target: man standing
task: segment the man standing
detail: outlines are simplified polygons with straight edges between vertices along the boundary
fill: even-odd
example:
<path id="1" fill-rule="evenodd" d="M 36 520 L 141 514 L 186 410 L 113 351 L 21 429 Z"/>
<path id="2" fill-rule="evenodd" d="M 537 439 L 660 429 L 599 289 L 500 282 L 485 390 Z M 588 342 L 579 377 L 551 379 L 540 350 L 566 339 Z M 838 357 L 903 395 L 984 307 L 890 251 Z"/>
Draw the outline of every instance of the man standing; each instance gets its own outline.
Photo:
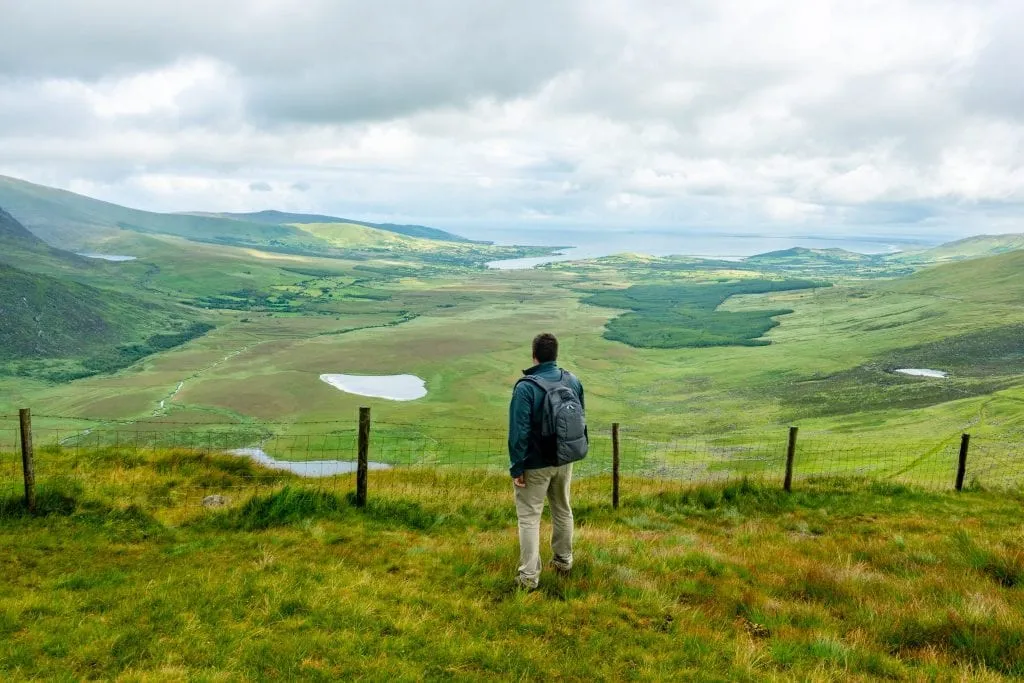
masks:
<path id="1" fill-rule="evenodd" d="M 538 586 L 541 571 L 540 548 L 540 524 L 545 498 L 549 501 L 553 523 L 552 548 L 554 556 L 551 565 L 559 573 L 568 573 L 573 563 L 573 515 L 570 504 L 570 487 L 573 461 L 586 456 L 587 440 L 583 411 L 584 405 L 583 387 L 576 377 L 557 366 L 558 342 L 552 334 L 540 334 L 533 341 L 533 365 L 516 384 L 510 406 L 509 451 L 514 489 L 521 552 L 516 583 L 529 591 Z"/>

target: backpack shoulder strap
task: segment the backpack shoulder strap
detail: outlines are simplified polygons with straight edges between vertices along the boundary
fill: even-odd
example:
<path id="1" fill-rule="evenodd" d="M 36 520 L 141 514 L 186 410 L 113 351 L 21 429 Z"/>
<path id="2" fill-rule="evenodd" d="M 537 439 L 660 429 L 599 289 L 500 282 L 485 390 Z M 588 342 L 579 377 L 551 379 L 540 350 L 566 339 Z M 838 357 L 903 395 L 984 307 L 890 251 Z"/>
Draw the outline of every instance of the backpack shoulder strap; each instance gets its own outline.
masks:
<path id="1" fill-rule="evenodd" d="M 552 382 L 533 375 L 526 375 L 518 380 L 517 384 L 524 382 L 528 382 L 537 386 L 546 392 L 561 385 L 561 382 Z"/>

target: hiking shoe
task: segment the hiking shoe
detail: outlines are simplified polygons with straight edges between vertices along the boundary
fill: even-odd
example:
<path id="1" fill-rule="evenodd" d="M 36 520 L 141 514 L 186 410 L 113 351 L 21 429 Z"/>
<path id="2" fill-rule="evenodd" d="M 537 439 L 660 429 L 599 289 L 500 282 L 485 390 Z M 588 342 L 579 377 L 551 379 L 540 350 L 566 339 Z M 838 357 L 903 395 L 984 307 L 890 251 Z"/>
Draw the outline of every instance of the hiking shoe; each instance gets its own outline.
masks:
<path id="1" fill-rule="evenodd" d="M 517 576 L 514 582 L 516 588 L 523 591 L 527 592 L 531 592 L 537 589 L 539 585 L 539 582 L 531 582 L 522 578 L 522 577 Z"/>
<path id="2" fill-rule="evenodd" d="M 567 565 L 553 561 L 549 565 L 551 569 L 555 571 L 558 575 L 562 577 L 566 577 L 570 575 L 571 569 L 571 565 Z"/>

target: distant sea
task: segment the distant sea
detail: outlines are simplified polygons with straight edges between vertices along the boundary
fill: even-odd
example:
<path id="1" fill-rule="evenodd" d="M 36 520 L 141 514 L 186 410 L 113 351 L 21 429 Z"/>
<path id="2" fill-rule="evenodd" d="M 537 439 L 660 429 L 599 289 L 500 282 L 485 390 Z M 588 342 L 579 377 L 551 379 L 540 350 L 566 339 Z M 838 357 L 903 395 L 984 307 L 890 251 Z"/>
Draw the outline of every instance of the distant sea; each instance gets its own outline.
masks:
<path id="1" fill-rule="evenodd" d="M 540 231 L 536 230 L 482 229 L 465 235 L 474 239 L 489 240 L 501 245 L 525 245 L 567 247 L 559 255 L 492 262 L 491 267 L 503 269 L 524 269 L 545 263 L 595 258 L 625 253 L 635 253 L 657 256 L 675 255 L 735 260 L 752 255 L 796 247 L 815 248 L 837 248 L 865 254 L 888 253 L 929 247 L 942 243 L 941 239 L 931 240 L 915 237 L 788 235 L 738 234 L 695 232 L 564 230 Z"/>

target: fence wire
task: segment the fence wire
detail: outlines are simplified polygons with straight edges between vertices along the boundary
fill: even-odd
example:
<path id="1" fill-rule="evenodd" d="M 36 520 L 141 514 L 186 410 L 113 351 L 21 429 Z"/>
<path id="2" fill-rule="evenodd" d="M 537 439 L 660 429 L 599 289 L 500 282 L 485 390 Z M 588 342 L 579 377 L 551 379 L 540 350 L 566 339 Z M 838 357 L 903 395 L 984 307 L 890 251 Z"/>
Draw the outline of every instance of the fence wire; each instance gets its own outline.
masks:
<path id="1" fill-rule="evenodd" d="M 311 425 L 205 425 L 186 430 L 170 423 L 107 427 L 89 425 L 77 428 L 40 426 L 33 429 L 36 480 L 39 487 L 55 486 L 99 496 L 124 505 L 160 506 L 185 509 L 229 505 L 289 485 L 328 491 L 345 497 L 355 494 L 359 442 L 356 423 L 314 423 L 324 431 L 296 434 L 295 428 L 309 429 Z M 368 444 L 370 498 L 385 498 L 443 505 L 450 501 L 491 501 L 510 492 L 506 433 L 489 429 L 439 430 L 420 425 L 379 422 L 373 425 Z M 618 448 L 622 498 L 639 493 L 657 493 L 747 479 L 781 486 L 786 470 L 788 436 L 786 430 L 710 435 L 676 435 L 625 428 L 619 433 Z M 793 486 L 823 478 L 853 478 L 904 483 L 939 490 L 952 490 L 956 478 L 960 438 L 893 438 L 813 431 L 799 434 L 793 462 Z M 965 485 L 999 489 L 1024 487 L 1024 450 L 1020 443 L 975 438 L 970 445 Z M 610 428 L 592 429 L 590 456 L 574 465 L 574 495 L 589 500 L 611 502 L 614 443 Z M 21 440 L 17 420 L 0 420 L 0 498 L 12 499 L 22 494 Z"/>

